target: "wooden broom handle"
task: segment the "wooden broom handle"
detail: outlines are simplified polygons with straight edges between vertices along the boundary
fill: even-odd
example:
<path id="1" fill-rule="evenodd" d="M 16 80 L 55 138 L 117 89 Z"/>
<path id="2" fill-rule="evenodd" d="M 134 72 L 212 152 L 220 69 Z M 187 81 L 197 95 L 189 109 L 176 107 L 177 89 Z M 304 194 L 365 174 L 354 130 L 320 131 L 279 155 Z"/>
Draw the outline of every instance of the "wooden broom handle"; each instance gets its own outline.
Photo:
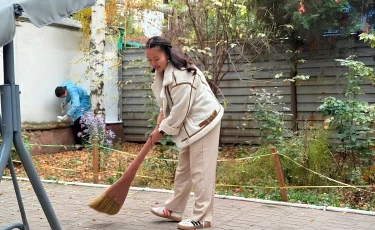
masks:
<path id="1" fill-rule="evenodd" d="M 153 143 L 151 137 L 149 137 L 147 141 L 144 145 L 141 150 L 137 155 L 136 157 L 126 170 L 125 173 L 125 174 L 129 174 L 129 176 L 135 177 L 137 171 L 139 167 L 142 163 L 148 153 L 155 143 Z"/>
<path id="2" fill-rule="evenodd" d="M 135 158 L 128 167 L 124 173 L 119 179 L 117 182 L 112 185 L 106 190 L 106 194 L 112 198 L 115 201 L 120 204 L 124 203 L 125 200 L 128 193 L 128 191 L 133 180 L 136 174 L 139 167 L 142 163 L 144 159 L 149 151 L 153 146 L 156 142 L 152 142 L 152 140 L 150 136 L 149 138 Z"/>

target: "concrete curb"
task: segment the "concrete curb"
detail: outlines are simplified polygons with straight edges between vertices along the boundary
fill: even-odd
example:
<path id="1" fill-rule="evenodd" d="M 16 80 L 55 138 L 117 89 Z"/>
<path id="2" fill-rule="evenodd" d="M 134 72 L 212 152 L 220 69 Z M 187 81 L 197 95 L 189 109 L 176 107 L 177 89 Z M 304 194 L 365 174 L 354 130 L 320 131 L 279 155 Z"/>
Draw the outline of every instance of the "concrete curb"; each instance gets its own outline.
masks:
<path id="1" fill-rule="evenodd" d="M 302 204 L 286 202 L 267 200 L 251 198 L 238 197 L 234 196 L 219 195 L 215 195 L 215 198 L 224 199 L 244 201 L 260 203 L 272 205 L 280 205 L 293 207 L 313 209 L 319 210 L 330 211 L 361 214 L 375 216 L 375 212 L 369 211 L 352 209 L 348 208 L 343 208 L 328 206 L 321 206 L 306 204 Z M 56 184 L 67 185 L 84 186 L 86 187 L 105 188 L 109 187 L 111 185 L 96 184 L 76 182 L 70 182 L 50 180 L 40 180 L 44 183 Z M 129 190 L 136 191 L 156 192 L 173 194 L 172 190 L 159 189 L 147 188 L 134 187 L 130 187 Z M 29 178 L 16 178 L 20 181 L 29 181 Z M 3 179 L 11 180 L 11 177 L 7 176 L 3 176 Z M 194 195 L 191 192 L 190 195 Z"/>

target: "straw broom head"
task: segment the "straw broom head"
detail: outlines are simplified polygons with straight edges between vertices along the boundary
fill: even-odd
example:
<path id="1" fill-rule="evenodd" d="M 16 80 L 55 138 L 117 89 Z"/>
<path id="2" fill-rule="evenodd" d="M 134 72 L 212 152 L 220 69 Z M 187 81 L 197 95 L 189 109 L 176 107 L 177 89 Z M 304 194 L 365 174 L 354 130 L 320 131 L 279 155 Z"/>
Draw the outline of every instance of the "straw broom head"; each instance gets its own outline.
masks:
<path id="1" fill-rule="evenodd" d="M 119 180 L 108 188 L 102 195 L 96 198 L 96 199 L 89 203 L 89 207 L 99 212 L 105 213 L 110 215 L 114 215 L 118 213 L 122 206 L 127 196 L 131 183 L 133 180 L 139 167 L 146 156 L 148 152 L 155 143 L 153 143 L 150 137 L 148 140 L 137 155 L 137 156 L 129 166 Z"/>
<path id="2" fill-rule="evenodd" d="M 117 214 L 120 210 L 123 204 L 117 202 L 111 197 L 105 193 L 102 194 L 102 195 L 98 197 L 94 200 L 89 203 L 89 207 L 99 212 L 105 213 L 109 215 L 113 215 Z"/>

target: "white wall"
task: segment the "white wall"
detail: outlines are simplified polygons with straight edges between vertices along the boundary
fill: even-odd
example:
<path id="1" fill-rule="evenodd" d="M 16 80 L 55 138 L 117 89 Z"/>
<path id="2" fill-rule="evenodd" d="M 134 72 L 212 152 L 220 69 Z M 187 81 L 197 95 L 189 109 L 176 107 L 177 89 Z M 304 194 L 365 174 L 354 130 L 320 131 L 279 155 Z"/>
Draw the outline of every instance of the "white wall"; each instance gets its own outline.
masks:
<path id="1" fill-rule="evenodd" d="M 22 121 L 35 122 L 51 122 L 56 121 L 56 116 L 60 114 L 60 104 L 63 100 L 56 97 L 54 93 L 55 88 L 65 81 L 77 82 L 83 76 L 87 66 L 87 62 L 81 62 L 73 65 L 84 54 L 78 52 L 78 47 L 80 39 L 81 33 L 78 29 L 69 29 L 60 27 L 50 26 L 42 28 L 38 28 L 27 22 L 23 22 L 16 30 L 16 35 L 14 39 L 15 51 L 16 84 L 20 84 L 21 96 L 21 113 Z M 104 72 L 107 79 L 111 74 L 113 79 L 111 82 L 105 82 L 105 92 L 110 92 L 105 99 L 107 115 L 106 121 L 111 122 L 118 122 L 118 88 L 114 86 L 118 78 L 117 68 L 114 70 Z M 89 92 L 90 86 L 88 81 L 77 84 L 84 88 Z M 3 82 L 3 63 L 1 59 L 0 69 L 1 82 Z M 107 54 L 114 56 L 113 52 Z M 0 53 L 0 60 L 2 57 L 2 53 Z M 106 63 L 107 67 L 111 63 Z"/>

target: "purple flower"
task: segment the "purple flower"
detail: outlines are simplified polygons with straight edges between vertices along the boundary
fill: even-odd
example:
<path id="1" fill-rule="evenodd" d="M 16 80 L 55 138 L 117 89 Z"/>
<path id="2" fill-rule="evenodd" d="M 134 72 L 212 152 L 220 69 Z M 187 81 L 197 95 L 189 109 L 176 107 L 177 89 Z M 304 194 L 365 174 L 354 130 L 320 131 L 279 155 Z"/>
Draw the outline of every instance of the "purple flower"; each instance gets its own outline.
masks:
<path id="1" fill-rule="evenodd" d="M 106 142 L 107 147 L 108 146 L 112 146 L 112 141 L 107 139 Z"/>
<path id="2" fill-rule="evenodd" d="M 111 130 L 108 131 L 109 137 L 114 138 L 116 136 L 114 132 Z"/>
<path id="3" fill-rule="evenodd" d="M 99 140 L 97 141 L 103 145 L 112 146 L 112 140 L 115 136 L 115 134 L 112 130 L 107 131 L 106 128 L 105 120 L 103 118 L 99 117 L 95 117 L 93 113 L 91 112 L 87 112 L 82 116 L 81 123 L 81 127 L 86 129 L 82 132 L 89 137 L 89 141 L 91 142 L 94 138 Z"/>

